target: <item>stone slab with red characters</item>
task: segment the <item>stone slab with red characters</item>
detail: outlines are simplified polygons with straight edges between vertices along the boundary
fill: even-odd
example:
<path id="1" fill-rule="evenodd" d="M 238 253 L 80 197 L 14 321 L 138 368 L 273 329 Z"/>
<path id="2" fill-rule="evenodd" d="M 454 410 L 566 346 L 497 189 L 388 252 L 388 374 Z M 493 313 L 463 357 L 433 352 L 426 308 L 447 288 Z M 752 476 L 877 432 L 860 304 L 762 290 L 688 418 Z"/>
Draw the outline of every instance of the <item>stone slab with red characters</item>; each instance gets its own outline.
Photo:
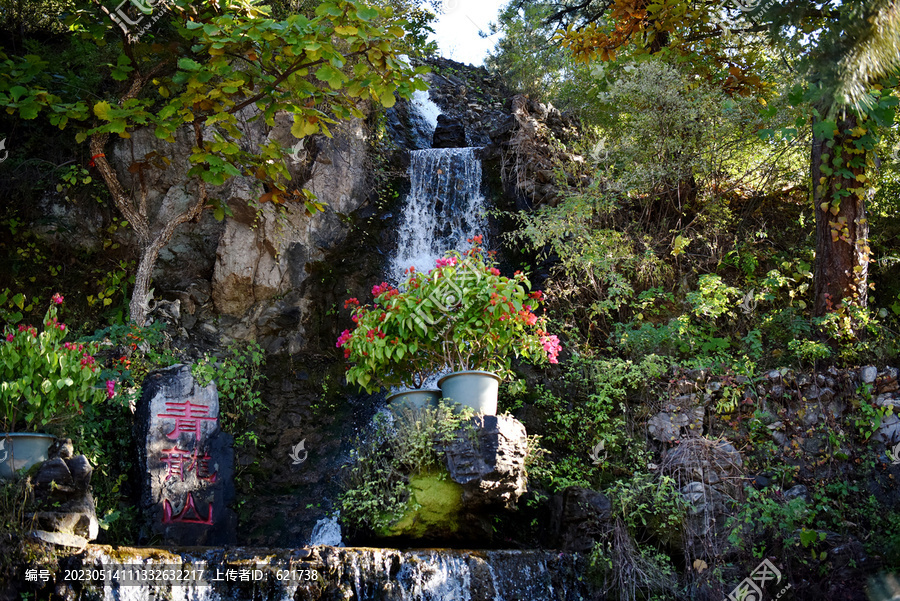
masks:
<path id="1" fill-rule="evenodd" d="M 145 379 L 136 415 L 136 437 L 139 453 L 139 466 L 142 471 L 141 508 L 151 535 L 161 536 L 167 544 L 190 545 L 218 545 L 236 543 L 236 516 L 229 506 L 234 497 L 233 474 L 233 438 L 220 429 L 218 396 L 215 382 L 203 387 L 193 378 L 188 365 L 176 365 L 150 374 Z"/>

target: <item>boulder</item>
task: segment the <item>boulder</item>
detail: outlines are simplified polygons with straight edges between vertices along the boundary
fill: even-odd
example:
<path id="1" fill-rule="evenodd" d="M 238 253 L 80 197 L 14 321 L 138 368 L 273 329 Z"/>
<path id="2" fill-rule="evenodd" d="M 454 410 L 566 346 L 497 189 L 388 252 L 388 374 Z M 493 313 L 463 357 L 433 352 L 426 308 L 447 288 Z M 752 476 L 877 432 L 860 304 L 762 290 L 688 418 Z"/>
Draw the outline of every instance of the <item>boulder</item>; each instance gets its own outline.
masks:
<path id="1" fill-rule="evenodd" d="M 447 468 L 451 479 L 462 486 L 464 503 L 468 509 L 499 505 L 511 508 L 525 491 L 527 482 L 525 464 L 528 441 L 524 425 L 513 417 L 501 416 L 479 415 L 473 417 L 452 442 L 444 448 Z M 475 438 L 468 436 L 467 431 L 470 426 L 476 432 Z"/>
<path id="2" fill-rule="evenodd" d="M 611 502 L 606 496 L 599 492 L 576 486 L 570 486 L 552 497 L 549 504 L 550 518 L 547 535 L 547 545 L 568 552 L 585 552 L 590 551 L 598 537 L 605 529 L 611 513 Z"/>
<path id="3" fill-rule="evenodd" d="M 465 128 L 460 120 L 450 118 L 444 115 L 439 115 L 437 119 L 437 125 L 433 134 L 432 143 L 432 148 L 461 148 L 467 146 Z"/>
<path id="4" fill-rule="evenodd" d="M 493 531 L 491 519 L 498 508 L 511 508 L 526 489 L 525 458 L 527 454 L 527 434 L 523 425 L 513 418 L 505 416 L 477 415 L 462 425 L 453 440 L 438 450 L 444 454 L 445 465 L 431 472 L 409 475 L 410 498 L 404 515 L 392 524 L 376 533 L 379 537 L 438 541 L 457 540 L 461 541 L 490 540 Z"/>
<path id="5" fill-rule="evenodd" d="M 69 440 L 67 444 L 55 444 L 51 449 L 52 457 L 39 466 L 34 478 L 34 499 L 32 521 L 36 529 L 31 536 L 49 543 L 82 549 L 91 540 L 96 539 L 100 531 L 90 484 L 93 470 L 85 455 L 72 456 L 72 446 Z"/>

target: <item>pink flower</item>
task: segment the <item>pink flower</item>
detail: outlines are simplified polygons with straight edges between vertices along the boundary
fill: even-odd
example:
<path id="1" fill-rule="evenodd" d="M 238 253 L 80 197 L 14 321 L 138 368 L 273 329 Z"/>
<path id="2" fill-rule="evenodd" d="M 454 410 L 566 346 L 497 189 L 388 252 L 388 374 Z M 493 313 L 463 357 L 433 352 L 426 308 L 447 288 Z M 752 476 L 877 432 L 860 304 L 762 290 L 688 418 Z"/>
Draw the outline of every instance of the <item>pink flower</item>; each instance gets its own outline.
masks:
<path id="1" fill-rule="evenodd" d="M 115 396 L 115 381 L 113 380 L 108 380 L 106 383 L 108 398 L 111 399 Z"/>
<path id="2" fill-rule="evenodd" d="M 12 342 L 14 338 L 14 334 L 11 333 L 6 336 L 6 340 L 9 342 Z"/>
<path id="3" fill-rule="evenodd" d="M 381 282 L 383 283 L 377 285 L 372 288 L 372 292 L 373 296 L 377 297 L 386 292 L 393 290 L 392 286 L 386 282 Z"/>
<path id="4" fill-rule="evenodd" d="M 555 335 L 542 335 L 540 339 L 542 346 L 547 354 L 549 363 L 554 364 L 559 363 L 557 358 L 561 347 L 558 337 Z"/>
<path id="5" fill-rule="evenodd" d="M 455 266 L 459 260 L 455 257 L 450 257 L 448 258 L 441 258 L 437 259 L 436 263 L 436 267 L 440 268 L 450 266 Z"/>
<path id="6" fill-rule="evenodd" d="M 344 346 L 351 338 L 351 334 L 349 330 L 345 329 L 341 334 L 338 339 L 336 345 L 339 348 Z"/>
<path id="7" fill-rule="evenodd" d="M 490 269 L 490 273 L 495 276 L 499 276 L 500 274 L 500 273 L 499 269 L 491 267 L 493 268 Z"/>
<path id="8" fill-rule="evenodd" d="M 58 293 L 55 293 L 52 297 L 51 299 L 53 303 L 57 305 L 61 305 L 64 301 L 64 297 Z"/>

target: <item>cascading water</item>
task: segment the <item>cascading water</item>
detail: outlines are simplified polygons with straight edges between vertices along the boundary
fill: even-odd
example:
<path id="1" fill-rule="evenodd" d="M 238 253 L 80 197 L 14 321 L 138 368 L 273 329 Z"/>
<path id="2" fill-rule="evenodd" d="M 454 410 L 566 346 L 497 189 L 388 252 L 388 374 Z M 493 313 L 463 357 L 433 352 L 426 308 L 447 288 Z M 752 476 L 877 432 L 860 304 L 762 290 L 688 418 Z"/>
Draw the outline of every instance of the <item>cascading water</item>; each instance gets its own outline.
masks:
<path id="1" fill-rule="evenodd" d="M 249 601 L 257 599 L 323 601 L 521 601 L 570 601 L 600 598 L 585 577 L 586 557 L 547 551 L 472 551 L 443 549 L 401 550 L 391 549 L 316 547 L 309 549 L 253 549 L 249 548 L 170 550 L 91 546 L 76 569 L 61 569 L 57 579 L 73 585 L 71 573 L 81 574 L 76 587 L 82 599 L 102 599 L 106 601 Z M 106 574 L 101 579 L 90 574 Z"/>
<path id="2" fill-rule="evenodd" d="M 396 282 L 400 280 L 408 267 L 413 266 L 419 271 L 427 271 L 434 267 L 436 260 L 449 250 L 464 250 L 468 245 L 467 239 L 480 234 L 487 245 L 486 234 L 485 198 L 481 191 L 482 172 L 480 159 L 476 155 L 477 148 L 448 148 L 411 151 L 409 168 L 411 189 L 407 198 L 398 232 L 398 246 L 389 266 L 389 277 Z"/>
<path id="3" fill-rule="evenodd" d="M 406 269 L 412 266 L 418 271 L 427 271 L 434 267 L 435 261 L 449 250 L 466 250 L 468 238 L 481 234 L 486 245 L 485 199 L 481 191 L 482 173 L 480 159 L 476 156 L 477 147 L 464 148 L 433 148 L 410 151 L 409 171 L 411 186 L 398 230 L 398 245 L 388 267 L 389 278 L 395 283 L 401 280 Z M 411 112 L 415 114 L 417 124 L 427 124 L 422 136 L 430 139 L 436 126 L 440 109 L 430 98 L 427 92 L 416 92 L 411 103 Z"/>

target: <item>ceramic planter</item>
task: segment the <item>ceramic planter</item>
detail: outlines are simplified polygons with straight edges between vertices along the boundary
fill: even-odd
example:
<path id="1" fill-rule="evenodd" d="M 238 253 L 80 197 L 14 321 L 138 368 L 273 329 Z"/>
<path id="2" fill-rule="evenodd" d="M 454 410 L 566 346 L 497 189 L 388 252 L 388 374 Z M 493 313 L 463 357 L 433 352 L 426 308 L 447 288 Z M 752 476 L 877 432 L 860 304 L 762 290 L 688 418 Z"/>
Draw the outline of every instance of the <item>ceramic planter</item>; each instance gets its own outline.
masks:
<path id="1" fill-rule="evenodd" d="M 12 478 L 17 471 L 29 468 L 36 464 L 47 460 L 49 448 L 56 437 L 48 434 L 30 433 L 0 433 L 0 478 Z"/>
<path id="2" fill-rule="evenodd" d="M 472 408 L 478 413 L 486 415 L 496 415 L 500 377 L 494 373 L 483 371 L 463 371 L 449 374 L 440 379 L 438 383 L 441 389 L 444 399 Z"/>
<path id="3" fill-rule="evenodd" d="M 427 407 L 433 408 L 437 406 L 441 397 L 441 391 L 437 389 L 422 389 L 418 390 L 407 390 L 392 394 L 386 398 L 392 409 L 399 409 L 403 407 L 408 407 L 414 409 L 419 409 Z"/>

